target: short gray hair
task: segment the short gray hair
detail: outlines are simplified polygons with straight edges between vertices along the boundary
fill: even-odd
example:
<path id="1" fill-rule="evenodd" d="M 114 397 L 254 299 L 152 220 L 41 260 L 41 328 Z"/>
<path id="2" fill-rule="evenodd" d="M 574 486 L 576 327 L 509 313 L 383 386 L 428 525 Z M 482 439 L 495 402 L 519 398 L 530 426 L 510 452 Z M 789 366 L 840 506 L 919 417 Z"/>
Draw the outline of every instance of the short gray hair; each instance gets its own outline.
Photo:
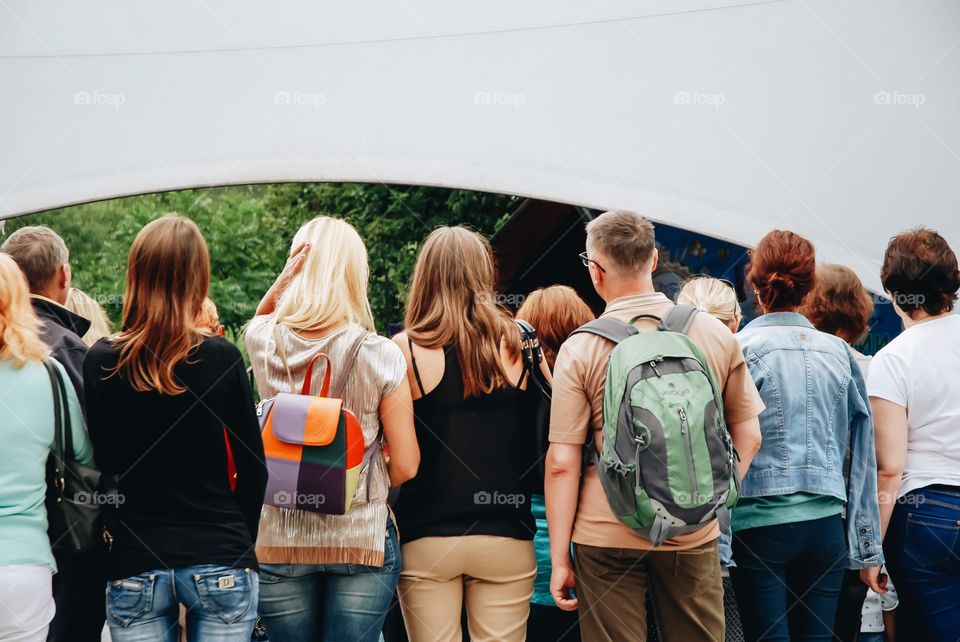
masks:
<path id="1" fill-rule="evenodd" d="M 613 263 L 618 272 L 636 270 L 640 268 L 650 260 L 656 247 L 653 223 L 635 212 L 623 210 L 606 211 L 587 224 L 586 229 L 588 243 Z"/>
<path id="2" fill-rule="evenodd" d="M 63 239 L 47 226 L 27 226 L 14 231 L 0 247 L 0 251 L 10 255 L 15 261 L 26 276 L 31 292 L 37 292 L 48 286 L 61 267 L 69 262 L 69 251 Z"/>

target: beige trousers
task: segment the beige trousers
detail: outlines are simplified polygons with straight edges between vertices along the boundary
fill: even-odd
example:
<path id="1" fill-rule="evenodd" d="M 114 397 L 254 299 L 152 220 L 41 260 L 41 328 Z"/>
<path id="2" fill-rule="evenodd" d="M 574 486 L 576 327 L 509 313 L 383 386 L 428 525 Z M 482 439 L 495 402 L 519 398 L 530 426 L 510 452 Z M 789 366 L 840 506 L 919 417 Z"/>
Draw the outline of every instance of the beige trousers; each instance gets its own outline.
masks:
<path id="1" fill-rule="evenodd" d="M 503 537 L 479 535 L 457 537 L 427 537 L 402 545 L 403 569 L 399 580 L 398 593 L 408 636 L 411 642 L 461 642 L 461 608 L 466 607 L 469 634 L 472 642 L 522 642 L 525 638 L 536 567 L 533 542 Z"/>

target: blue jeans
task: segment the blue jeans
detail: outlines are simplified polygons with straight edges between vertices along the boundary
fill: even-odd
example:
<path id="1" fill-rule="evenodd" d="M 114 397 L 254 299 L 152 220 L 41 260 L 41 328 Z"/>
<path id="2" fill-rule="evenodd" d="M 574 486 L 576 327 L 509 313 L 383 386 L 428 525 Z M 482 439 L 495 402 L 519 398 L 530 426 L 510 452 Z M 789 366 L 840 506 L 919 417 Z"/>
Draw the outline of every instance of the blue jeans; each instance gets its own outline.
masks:
<path id="1" fill-rule="evenodd" d="M 106 589 L 107 620 L 113 642 L 176 642 L 178 637 L 179 603 L 187 608 L 187 637 L 190 642 L 233 642 L 250 639 L 256 617 L 258 597 L 258 574 L 250 569 L 237 569 L 216 565 L 199 565 L 190 567 L 149 571 L 136 576 L 108 582 Z"/>
<path id="2" fill-rule="evenodd" d="M 953 493 L 939 486 L 916 490 L 904 496 L 895 506 L 884 544 L 888 570 L 899 596 L 897 635 L 902 631 L 917 631 L 919 639 L 930 642 L 945 640 L 955 641 L 960 633 L 960 611 L 957 607 L 960 593 L 960 489 Z"/>
<path id="3" fill-rule="evenodd" d="M 740 613 L 744 636 L 747 641 L 805 642 L 816 640 L 833 640 L 833 626 L 848 556 L 843 524 L 839 514 L 825 518 L 742 530 L 733 533 L 733 552 L 737 565 L 730 569 Z"/>
<path id="4" fill-rule="evenodd" d="M 400 550 L 396 530 L 388 519 L 383 567 L 347 564 L 306 565 L 302 564 L 261 564 L 261 589 L 260 614 L 266 627 L 270 642 L 375 642 L 379 639 L 384 620 L 395 592 L 401 568 Z"/>

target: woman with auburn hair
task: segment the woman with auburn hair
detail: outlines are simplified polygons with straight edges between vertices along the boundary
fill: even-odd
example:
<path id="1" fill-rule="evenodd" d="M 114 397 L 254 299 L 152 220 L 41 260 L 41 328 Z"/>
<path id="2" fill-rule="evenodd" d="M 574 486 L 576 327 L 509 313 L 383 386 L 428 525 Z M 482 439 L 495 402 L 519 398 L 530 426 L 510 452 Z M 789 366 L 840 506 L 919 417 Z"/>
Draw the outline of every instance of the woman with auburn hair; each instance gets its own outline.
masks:
<path id="1" fill-rule="evenodd" d="M 366 248 L 356 229 L 344 220 L 322 216 L 305 223 L 295 235 L 287 264 L 260 304 L 245 337 L 259 391 L 264 398 L 302 389 L 309 363 L 320 353 L 327 354 L 335 383 L 344 376 L 343 406 L 357 416 L 363 432 L 365 465 L 361 471 L 357 490 L 345 515 L 334 515 L 268 505 L 263 506 L 256 552 L 261 564 L 261 613 L 271 642 L 335 640 L 377 641 L 393 596 L 401 566 L 397 530 L 387 504 L 389 490 L 417 474 L 419 452 L 413 425 L 413 411 L 403 354 L 391 341 L 377 335 L 367 295 L 369 272 Z M 322 377 L 314 376 L 312 393 L 320 392 Z M 389 460 L 384 456 L 381 441 L 389 445 Z M 344 371 L 351 357 L 355 355 L 352 368 Z"/>
<path id="2" fill-rule="evenodd" d="M 76 461 L 92 466 L 92 452 L 78 398 L 62 366 L 48 357 L 49 351 L 40 338 L 40 322 L 31 305 L 27 280 L 11 257 L 0 252 L 0 388 L 3 392 L 3 419 L 0 423 L 0 498 L 0 607 L 0 639 L 28 642 L 45 641 L 55 608 L 52 592 L 52 575 L 57 570 L 47 533 L 47 515 L 44 502 L 46 491 L 46 462 L 54 444 L 55 424 L 52 381 L 47 365 L 64 381 Z"/>
<path id="3" fill-rule="evenodd" d="M 522 381 L 527 379 L 520 354 L 519 332 L 511 317 L 494 304 L 495 270 L 490 248 L 484 237 L 463 227 L 440 227 L 427 237 L 418 255 L 411 282 L 404 331 L 393 338 L 408 360 L 407 379 L 415 403 L 417 436 L 424 456 L 418 476 L 403 486 L 396 507 L 404 559 L 399 588 L 399 597 L 410 642 L 459 641 L 461 637 L 461 612 L 465 605 L 471 640 L 523 641 L 536 568 L 532 540 L 535 528 L 530 508 L 528 477 L 538 473 L 532 456 L 533 426 L 524 425 Z"/>
<path id="4" fill-rule="evenodd" d="M 595 319 L 594 313 L 573 288 L 565 285 L 554 285 L 533 291 L 524 300 L 522 305 L 516 313 L 515 318 L 525 320 L 534 326 L 548 366 L 552 370 L 561 345 L 575 329 Z"/>
<path id="5" fill-rule="evenodd" d="M 537 569 L 527 628 L 528 640 L 561 640 L 565 642 L 576 642 L 580 640 L 579 624 L 576 611 L 564 611 L 558 608 L 550 592 L 549 586 L 552 570 L 544 498 L 542 484 L 531 494 L 531 508 L 536 525 L 534 540 Z M 538 340 L 548 367 L 552 371 L 559 348 L 573 331 L 595 319 L 595 315 L 573 288 L 563 285 L 540 288 L 529 294 L 516 314 L 516 319 L 526 321 L 536 329 Z"/>
<path id="6" fill-rule="evenodd" d="M 684 283 L 678 293 L 676 299 L 677 304 L 688 305 L 702 310 L 721 321 L 734 333 L 738 331 L 743 319 L 742 313 L 735 288 L 731 282 L 704 275 L 691 278 Z"/>
<path id="7" fill-rule="evenodd" d="M 249 640 L 255 621 L 258 598 L 257 562 L 253 550 L 266 480 L 263 445 L 240 350 L 223 338 L 207 334 L 195 325 L 211 278 L 207 244 L 195 223 L 179 215 L 166 215 L 146 225 L 137 235 L 129 252 L 121 330 L 116 336 L 99 340 L 90 350 L 84 362 L 84 383 L 91 436 L 103 474 L 118 478 L 119 501 L 109 528 L 112 546 L 108 556 L 107 619 L 114 642 L 175 639 L 180 603 L 187 607 L 187 635 L 189 641 Z M 236 491 L 232 492 L 228 473 L 228 446 L 236 460 Z"/>
<path id="8" fill-rule="evenodd" d="M 751 375 L 767 408 L 759 415 L 763 442 L 743 480 L 739 502 L 732 512 L 734 567 L 731 572 L 738 603 L 752 606 L 740 612 L 746 640 L 830 640 L 845 569 L 882 565 L 876 492 L 873 427 L 858 366 L 844 340 L 817 330 L 798 310 L 815 285 L 815 251 L 810 241 L 792 232 L 775 230 L 766 235 L 751 252 L 746 275 L 757 296 L 762 314 L 737 334 Z M 845 474 L 844 457 L 850 451 L 849 475 Z"/>
<path id="9" fill-rule="evenodd" d="M 925 641 L 938 642 L 956 639 L 960 628 L 960 611 L 957 607 L 960 590 L 960 399 L 957 383 L 960 379 L 960 316 L 953 313 L 960 283 L 957 256 L 941 234 L 921 228 L 898 234 L 888 244 L 881 271 L 881 281 L 906 329 L 877 353 L 871 364 L 867 386 L 876 424 L 876 439 L 882 531 L 891 579 L 895 582 L 901 600 L 897 613 L 897 632 L 906 631 Z M 860 574 L 876 593 L 884 593 L 888 586 L 878 569 L 870 568 Z"/>

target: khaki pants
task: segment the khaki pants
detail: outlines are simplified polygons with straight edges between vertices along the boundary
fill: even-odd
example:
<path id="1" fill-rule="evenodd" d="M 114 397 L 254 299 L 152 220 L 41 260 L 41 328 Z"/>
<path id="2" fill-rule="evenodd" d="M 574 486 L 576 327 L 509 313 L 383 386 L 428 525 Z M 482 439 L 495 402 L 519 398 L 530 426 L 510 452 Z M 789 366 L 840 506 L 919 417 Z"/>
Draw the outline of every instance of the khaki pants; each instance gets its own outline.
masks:
<path id="1" fill-rule="evenodd" d="M 688 550 L 667 552 L 594 547 L 575 544 L 574 567 L 582 641 L 587 642 L 624 642 L 630 640 L 647 641 L 646 588 L 651 588 L 664 642 L 723 642 L 725 631 L 722 582 L 717 541 Z"/>
<path id="2" fill-rule="evenodd" d="M 466 606 L 469 634 L 472 642 L 522 642 L 525 637 L 536 567 L 533 542 L 495 536 L 477 535 L 457 537 L 427 537 L 402 545 L 403 569 L 400 576 L 398 592 L 406 629 L 410 642 L 461 642 L 461 609 Z"/>

